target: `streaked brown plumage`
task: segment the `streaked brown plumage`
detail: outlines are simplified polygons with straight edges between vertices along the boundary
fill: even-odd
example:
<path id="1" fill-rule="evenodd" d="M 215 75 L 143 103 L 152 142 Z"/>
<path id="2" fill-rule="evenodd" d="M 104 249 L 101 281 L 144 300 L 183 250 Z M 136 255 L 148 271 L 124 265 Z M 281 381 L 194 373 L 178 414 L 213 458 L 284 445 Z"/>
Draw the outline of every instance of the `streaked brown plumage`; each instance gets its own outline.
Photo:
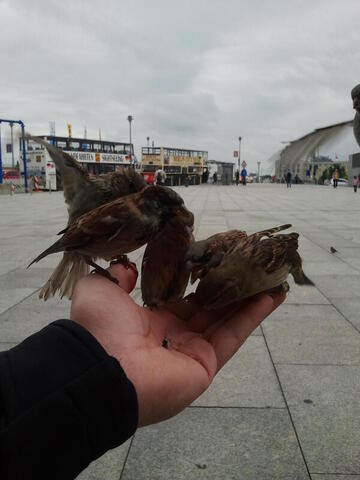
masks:
<path id="1" fill-rule="evenodd" d="M 191 270 L 191 283 L 205 276 L 211 268 L 218 266 L 221 262 L 224 255 L 239 242 L 240 239 L 248 236 L 247 232 L 239 230 L 229 230 L 229 231 L 218 233 L 207 238 L 207 239 L 194 242 L 190 247 L 186 256 L 188 262 L 188 266 Z M 289 228 L 291 224 L 286 224 L 281 226 L 261 231 L 253 235 L 259 236 L 270 235 Z"/>
<path id="2" fill-rule="evenodd" d="M 353 88 L 351 92 L 351 96 L 353 101 L 353 107 L 356 111 L 353 124 L 353 129 L 355 138 L 359 146 L 360 146 L 360 83 Z"/>
<path id="3" fill-rule="evenodd" d="M 240 238 L 235 246 L 224 255 L 220 264 L 216 267 L 211 269 L 200 281 L 195 293 L 195 298 L 205 309 L 215 309 L 223 307 L 261 292 L 273 289 L 283 284 L 291 273 L 296 283 L 303 285 L 313 285 L 313 283 L 303 272 L 301 258 L 297 251 L 298 245 L 298 234 L 294 233 L 274 235 L 274 231 L 283 230 L 283 226 Z"/>
<path id="4" fill-rule="evenodd" d="M 81 216 L 61 233 L 65 234 L 56 242 L 36 258 L 30 265 L 50 254 L 63 251 L 76 254 L 76 258 L 81 258 L 84 264 L 93 265 L 93 261 L 98 258 L 111 260 L 140 247 L 153 238 L 167 223 L 175 215 L 180 214 L 185 209 L 182 198 L 172 190 L 166 187 L 150 186 L 140 192 L 128 195 L 101 206 Z M 71 295 L 74 286 L 79 277 L 77 275 L 84 272 L 78 272 L 78 261 L 70 268 L 68 278 L 66 279 L 68 291 Z"/>
<path id="5" fill-rule="evenodd" d="M 142 263 L 141 284 L 142 296 L 144 304 L 150 306 L 159 306 L 167 303 L 176 301 L 182 298 L 187 286 L 190 274 L 185 261 L 185 256 L 193 239 L 192 233 L 194 220 L 193 214 L 184 208 L 171 218 L 162 231 L 153 238 L 148 244 L 144 254 Z"/>
<path id="6" fill-rule="evenodd" d="M 131 169 L 126 169 L 121 172 L 113 172 L 96 176 L 92 176 L 70 155 L 56 148 L 43 139 L 27 134 L 28 138 L 39 144 L 43 145 L 48 151 L 60 174 L 65 200 L 68 206 L 68 226 L 83 214 L 120 197 L 140 191 L 147 186 L 141 175 Z M 89 270 L 88 264 L 80 257 L 70 252 L 65 252 L 61 261 L 41 290 L 39 296 L 46 300 L 59 289 L 61 296 L 70 296 L 73 283 L 72 279 L 76 271 L 76 277 L 86 275 Z"/>

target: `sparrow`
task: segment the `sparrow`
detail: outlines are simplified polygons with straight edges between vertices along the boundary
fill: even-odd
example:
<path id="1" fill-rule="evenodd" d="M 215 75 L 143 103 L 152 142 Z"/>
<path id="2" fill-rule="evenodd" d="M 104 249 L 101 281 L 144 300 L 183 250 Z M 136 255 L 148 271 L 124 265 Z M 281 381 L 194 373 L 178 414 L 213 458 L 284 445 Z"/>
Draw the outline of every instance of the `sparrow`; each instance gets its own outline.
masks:
<path id="1" fill-rule="evenodd" d="M 186 259 L 188 263 L 188 267 L 191 271 L 191 281 L 192 285 L 196 280 L 205 276 L 211 268 L 218 266 L 221 262 L 226 252 L 236 245 L 240 239 L 248 236 L 247 232 L 240 230 L 229 230 L 229 231 L 218 233 L 209 237 L 209 238 L 192 243 L 187 252 Z M 257 232 L 256 235 L 261 237 L 265 235 L 270 235 L 283 230 L 290 228 L 291 224 L 286 224 L 281 226 Z"/>
<path id="2" fill-rule="evenodd" d="M 312 281 L 305 275 L 302 269 L 302 261 L 298 251 L 298 233 L 294 233 L 274 235 L 274 231 L 284 230 L 284 226 L 239 238 L 238 243 L 225 253 L 219 265 L 209 270 L 200 280 L 195 293 L 195 298 L 206 310 L 221 308 L 261 292 L 286 287 L 286 281 L 290 272 L 296 283 L 302 285 L 314 285 Z"/>
<path id="3" fill-rule="evenodd" d="M 90 176 L 80 163 L 75 160 L 71 155 L 53 146 L 43 139 L 27 134 L 26 137 L 43 146 L 47 149 L 56 166 L 57 171 L 60 173 L 65 201 L 68 205 L 69 225 L 77 218 L 83 214 L 115 199 L 133 193 L 140 191 L 147 186 L 141 175 L 131 168 L 94 176 Z"/>
<path id="4" fill-rule="evenodd" d="M 333 253 L 333 254 L 338 252 L 337 249 L 333 248 L 335 247 L 330 246 L 330 252 Z"/>
<path id="5" fill-rule="evenodd" d="M 109 261 L 137 249 L 149 241 L 166 226 L 167 222 L 175 215 L 183 215 L 185 208 L 182 198 L 174 191 L 167 187 L 149 186 L 140 192 L 134 193 L 100 206 L 84 214 L 59 233 L 62 237 L 32 261 L 29 266 L 49 255 L 58 252 L 70 253 L 76 257 L 69 266 L 63 276 L 65 280 L 63 287 L 65 293 L 71 296 L 75 283 L 85 274 L 82 265 L 95 267 L 95 271 L 113 280 L 107 272 L 95 263 L 96 258 L 100 258 Z M 81 262 L 76 261 L 80 257 Z"/>
<path id="6" fill-rule="evenodd" d="M 359 84 L 353 88 L 351 92 L 351 95 L 353 103 L 353 107 L 356 111 L 353 123 L 353 130 L 355 138 L 359 146 L 360 146 L 360 84 Z"/>
<path id="7" fill-rule="evenodd" d="M 184 208 L 171 217 L 164 228 L 152 239 L 148 243 L 144 253 L 141 270 L 141 288 L 144 305 L 151 307 L 160 306 L 170 302 L 174 302 L 181 299 L 184 294 L 189 280 L 190 272 L 186 264 L 185 257 L 188 251 L 189 245 L 194 241 L 193 232 L 194 217 L 192 213 Z"/>
<path id="8" fill-rule="evenodd" d="M 126 169 L 121 172 L 115 172 L 94 176 L 90 176 L 80 163 L 67 153 L 53 146 L 43 139 L 27 134 L 26 138 L 30 139 L 46 148 L 55 164 L 58 172 L 60 172 L 65 200 L 68 206 L 68 225 L 72 224 L 75 220 L 85 213 L 118 198 L 140 191 L 147 186 L 144 180 L 133 168 Z M 85 276 L 89 271 L 89 267 L 82 257 L 78 256 L 71 252 L 65 252 L 62 259 L 51 276 L 40 291 L 39 297 L 46 300 L 59 289 L 61 297 L 71 295 L 74 277 Z M 125 255 L 123 259 L 125 266 L 130 265 Z M 69 280 L 68 276 L 71 271 L 75 274 Z"/>

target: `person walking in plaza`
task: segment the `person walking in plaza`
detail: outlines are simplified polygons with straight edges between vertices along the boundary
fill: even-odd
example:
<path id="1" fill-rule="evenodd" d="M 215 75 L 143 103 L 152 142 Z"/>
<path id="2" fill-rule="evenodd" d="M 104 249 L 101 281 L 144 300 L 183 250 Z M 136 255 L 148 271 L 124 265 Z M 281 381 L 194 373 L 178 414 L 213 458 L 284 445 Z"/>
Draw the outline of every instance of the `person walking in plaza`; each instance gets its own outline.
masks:
<path id="1" fill-rule="evenodd" d="M 287 186 L 287 188 L 291 188 L 291 185 L 292 175 L 290 171 L 288 171 L 285 177 L 286 182 Z"/>
<path id="2" fill-rule="evenodd" d="M 359 180 L 357 176 L 355 175 L 352 182 L 352 185 L 355 193 L 357 192 L 357 188 L 359 183 Z"/>
<path id="3" fill-rule="evenodd" d="M 338 168 L 337 170 L 336 168 L 333 174 L 333 187 L 336 188 L 337 188 L 338 184 L 339 174 Z"/>
<path id="4" fill-rule="evenodd" d="M 239 179 L 240 175 L 239 170 L 236 170 L 235 175 L 235 180 L 237 187 L 239 184 Z"/>
<path id="5" fill-rule="evenodd" d="M 156 185 L 165 186 L 166 174 L 164 170 L 162 169 L 158 169 L 155 173 L 155 179 Z"/>
<path id="6" fill-rule="evenodd" d="M 213 177 L 213 183 L 216 184 L 217 184 L 217 172 L 214 172 Z"/>
<path id="7" fill-rule="evenodd" d="M 246 184 L 247 172 L 245 168 L 243 168 L 242 172 L 241 170 L 241 175 L 242 185 L 245 186 L 246 186 Z"/>

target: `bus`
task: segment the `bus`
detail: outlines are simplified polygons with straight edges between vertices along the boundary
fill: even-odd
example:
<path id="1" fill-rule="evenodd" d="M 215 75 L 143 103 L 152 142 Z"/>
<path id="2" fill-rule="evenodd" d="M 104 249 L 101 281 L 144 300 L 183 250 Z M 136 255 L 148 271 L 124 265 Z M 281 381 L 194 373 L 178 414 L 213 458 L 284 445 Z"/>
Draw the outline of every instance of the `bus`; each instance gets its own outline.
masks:
<path id="1" fill-rule="evenodd" d="M 39 137 L 47 141 L 52 145 L 69 154 L 76 160 L 92 175 L 104 174 L 109 172 L 120 171 L 124 168 L 129 168 L 131 164 L 136 165 L 133 144 L 128 143 L 65 137 L 40 135 Z M 32 177 L 36 175 L 38 179 L 39 189 L 50 190 L 61 190 L 61 177 L 57 171 L 53 162 L 47 150 L 41 145 L 30 139 L 26 139 L 26 152 L 28 176 Z"/>
<path id="2" fill-rule="evenodd" d="M 190 184 L 200 184 L 204 168 L 204 165 L 207 161 L 208 155 L 208 151 L 193 150 L 177 148 L 163 147 L 151 147 L 142 147 L 141 166 L 142 174 L 146 183 L 154 183 L 156 170 L 161 169 L 165 171 L 167 177 L 166 184 L 172 186 L 179 185 L 183 185 L 188 182 Z"/>

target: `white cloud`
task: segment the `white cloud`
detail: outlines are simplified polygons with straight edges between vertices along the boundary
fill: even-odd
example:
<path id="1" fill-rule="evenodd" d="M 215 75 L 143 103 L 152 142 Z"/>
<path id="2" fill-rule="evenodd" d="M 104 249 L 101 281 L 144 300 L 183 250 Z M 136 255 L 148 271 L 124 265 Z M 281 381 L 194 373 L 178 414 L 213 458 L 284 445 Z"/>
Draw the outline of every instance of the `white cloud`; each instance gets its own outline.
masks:
<path id="1" fill-rule="evenodd" d="M 257 160 L 265 160 L 281 147 L 281 141 L 293 139 L 318 127 L 350 119 L 353 115 L 350 94 L 351 87 L 360 82 L 360 29 L 358 22 L 360 7 L 358 0 L 349 0 L 341 3 L 335 0 L 300 1 L 200 0 L 177 2 L 158 0 L 107 1 L 100 4 L 94 0 L 80 2 L 39 0 L 0 0 L 0 117 L 22 118 L 33 133 L 48 133 L 48 120 L 55 120 L 58 134 L 66 134 L 66 122 L 73 123 L 73 135 L 81 135 L 86 124 L 89 136 L 96 137 L 100 126 L 104 138 L 122 140 L 128 139 L 127 114 L 134 114 L 133 131 L 137 152 L 148 135 L 159 145 L 207 149 L 211 158 L 231 161 L 233 150 L 237 148 L 239 135 L 243 136 L 242 155 L 255 170 Z"/>

